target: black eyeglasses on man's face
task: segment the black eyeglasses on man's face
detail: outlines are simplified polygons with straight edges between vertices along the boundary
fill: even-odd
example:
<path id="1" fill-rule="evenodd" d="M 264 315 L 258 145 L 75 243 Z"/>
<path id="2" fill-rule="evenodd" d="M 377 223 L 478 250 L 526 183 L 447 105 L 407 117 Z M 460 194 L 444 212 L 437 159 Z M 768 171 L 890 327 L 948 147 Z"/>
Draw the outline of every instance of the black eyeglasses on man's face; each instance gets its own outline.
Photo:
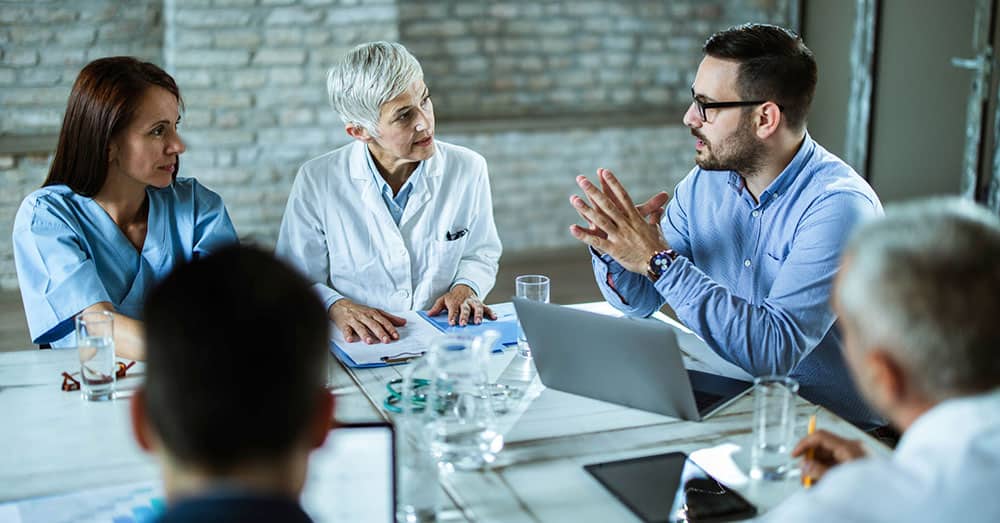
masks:
<path id="1" fill-rule="evenodd" d="M 716 109 L 736 107 L 741 107 L 757 105 L 767 103 L 767 100 L 751 101 L 739 101 L 717 102 L 704 102 L 699 100 L 692 87 L 691 92 L 692 98 L 697 108 L 700 119 L 704 122 L 708 121 L 706 113 L 706 109 Z M 783 110 L 780 104 L 778 106 L 779 110 Z"/>

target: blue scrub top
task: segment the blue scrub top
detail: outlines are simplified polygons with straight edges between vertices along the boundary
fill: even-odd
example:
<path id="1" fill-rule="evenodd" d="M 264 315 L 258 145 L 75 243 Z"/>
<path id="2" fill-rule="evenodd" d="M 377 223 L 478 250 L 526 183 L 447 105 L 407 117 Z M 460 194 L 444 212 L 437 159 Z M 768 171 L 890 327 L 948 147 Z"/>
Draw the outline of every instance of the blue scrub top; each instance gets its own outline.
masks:
<path id="1" fill-rule="evenodd" d="M 147 236 L 140 254 L 107 213 L 90 197 L 78 195 L 65 185 L 47 186 L 31 193 L 22 203 L 15 218 L 13 236 L 15 265 L 32 341 L 37 344 L 49 343 L 54 347 L 75 346 L 74 316 L 87 307 L 99 302 L 111 302 L 118 313 L 141 320 L 143 303 L 147 292 L 179 262 L 195 259 L 238 241 L 236 233 L 220 196 L 190 178 L 178 178 L 167 188 L 146 188 L 149 201 Z"/>

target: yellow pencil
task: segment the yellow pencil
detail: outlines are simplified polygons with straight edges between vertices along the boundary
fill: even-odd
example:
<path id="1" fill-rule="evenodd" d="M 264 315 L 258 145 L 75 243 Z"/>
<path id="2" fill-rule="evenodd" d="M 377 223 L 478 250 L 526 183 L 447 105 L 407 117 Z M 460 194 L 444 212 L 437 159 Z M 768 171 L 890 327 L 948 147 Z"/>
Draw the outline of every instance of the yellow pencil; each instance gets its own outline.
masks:
<path id="1" fill-rule="evenodd" d="M 815 432 L 816 424 L 816 416 L 815 414 L 810 417 L 808 427 L 807 434 L 812 434 Z M 805 488 L 810 488 L 813 482 L 813 478 L 808 475 L 803 475 L 803 484 Z M 814 458 L 814 448 L 809 448 L 806 453 L 806 460 L 811 462 Z"/>

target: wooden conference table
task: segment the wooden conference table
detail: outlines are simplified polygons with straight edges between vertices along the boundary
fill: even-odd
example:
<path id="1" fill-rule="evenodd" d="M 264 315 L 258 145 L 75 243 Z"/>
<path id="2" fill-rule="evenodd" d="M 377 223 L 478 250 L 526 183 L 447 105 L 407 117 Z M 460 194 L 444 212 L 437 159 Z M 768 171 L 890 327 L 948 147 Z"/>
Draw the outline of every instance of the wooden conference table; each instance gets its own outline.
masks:
<path id="1" fill-rule="evenodd" d="M 546 389 L 539 382 L 529 361 L 517 356 L 514 348 L 493 355 L 490 364 L 491 379 L 520 385 L 525 394 L 499 419 L 506 446 L 488 471 L 448 473 L 441 478 L 450 520 L 528 522 L 549 521 L 639 521 L 581 467 L 586 464 L 671 451 L 686 451 L 704 468 L 765 511 L 801 488 L 797 476 L 782 482 L 757 482 L 745 478 L 749 459 L 746 443 L 751 431 L 752 399 L 747 395 L 703 422 L 689 422 Z M 142 378 L 142 365 L 137 365 L 119 385 L 120 398 L 110 402 L 84 402 L 77 393 L 60 391 L 61 372 L 78 366 L 75 350 L 28 350 L 0 354 L 0 502 L 107 485 L 157 479 L 158 465 L 138 448 L 131 436 L 127 397 Z M 405 366 L 349 370 L 331 356 L 329 363 L 329 385 L 337 400 L 337 421 L 358 422 L 392 419 L 382 408 L 386 382 L 401 375 Z M 693 334 L 661 314 L 658 318 L 676 326 L 688 367 L 746 379 L 746 374 L 712 353 Z M 819 427 L 850 437 L 864 439 L 875 452 L 889 453 L 887 448 L 828 411 L 799 400 L 797 431 L 804 435 L 807 416 L 817 412 Z M 589 309 L 611 312 L 607 303 L 589 304 Z"/>

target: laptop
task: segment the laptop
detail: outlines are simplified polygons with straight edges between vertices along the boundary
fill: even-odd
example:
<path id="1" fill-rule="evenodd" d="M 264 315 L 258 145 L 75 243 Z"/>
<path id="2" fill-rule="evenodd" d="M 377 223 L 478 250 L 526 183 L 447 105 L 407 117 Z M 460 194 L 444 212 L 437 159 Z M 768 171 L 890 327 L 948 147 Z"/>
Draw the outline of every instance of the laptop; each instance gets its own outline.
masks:
<path id="1" fill-rule="evenodd" d="M 322 447 L 313 451 L 309 459 L 307 477 L 300 500 L 305 511 L 314 521 L 395 521 L 395 503 L 396 499 L 394 434 L 392 425 L 385 423 L 358 423 L 354 424 L 339 424 L 331 431 Z"/>
<path id="2" fill-rule="evenodd" d="M 670 326 L 658 320 L 608 316 L 558 305 L 514 298 L 514 305 L 527 339 L 542 383 L 548 388 L 687 420 L 698 421 L 705 419 L 740 397 L 752 387 L 751 382 L 685 369 L 675 332 Z"/>

